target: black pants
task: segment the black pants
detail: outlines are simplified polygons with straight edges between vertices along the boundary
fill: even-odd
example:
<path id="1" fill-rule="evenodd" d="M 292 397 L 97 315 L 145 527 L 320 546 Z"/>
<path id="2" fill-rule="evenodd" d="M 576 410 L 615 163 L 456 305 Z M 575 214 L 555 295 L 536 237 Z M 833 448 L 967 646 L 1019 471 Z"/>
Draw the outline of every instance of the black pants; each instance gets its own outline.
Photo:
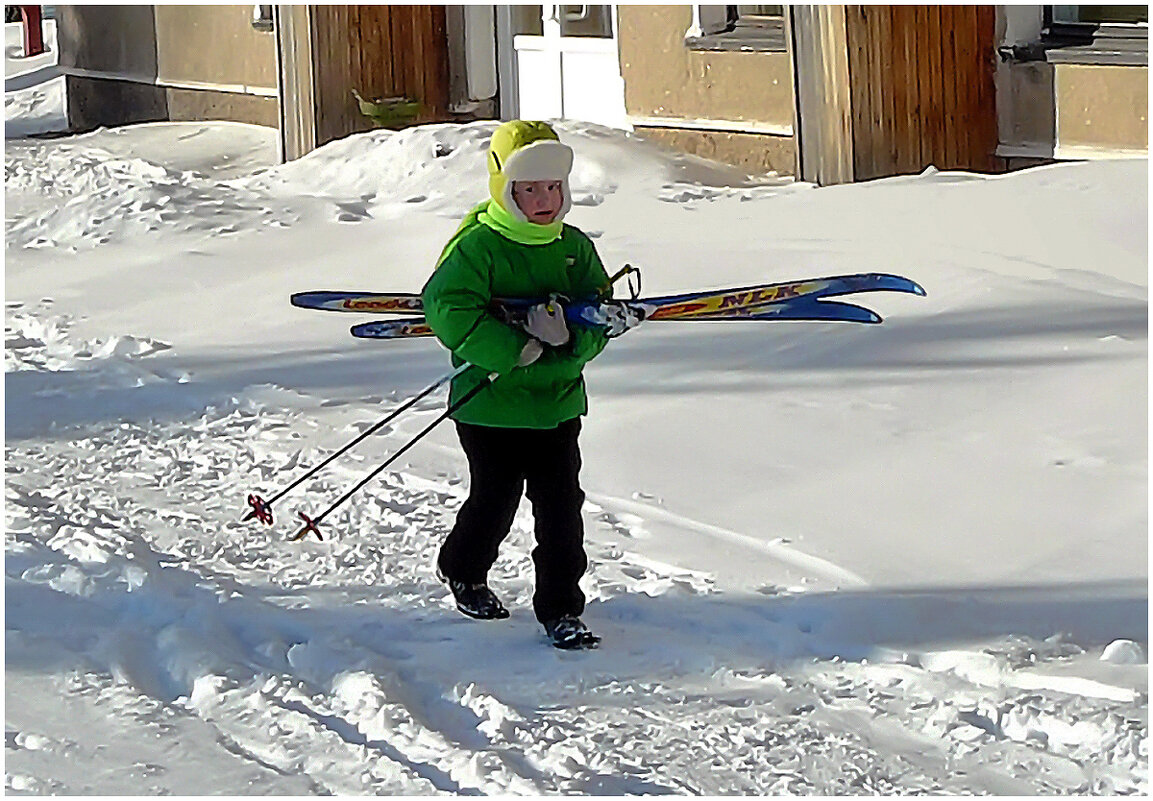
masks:
<path id="1" fill-rule="evenodd" d="M 469 463 L 470 493 L 439 553 L 438 566 L 447 578 L 468 583 L 482 583 L 496 559 L 499 545 L 507 537 L 522 494 L 526 492 L 532 506 L 537 544 L 532 553 L 536 576 L 533 604 L 537 619 L 542 622 L 568 614 L 581 615 L 586 599 L 577 584 L 588 566 L 583 547 L 582 504 L 585 496 L 579 485 L 580 456 L 578 442 L 580 418 L 574 418 L 553 429 L 520 429 L 488 427 L 457 423 L 458 435 Z"/>

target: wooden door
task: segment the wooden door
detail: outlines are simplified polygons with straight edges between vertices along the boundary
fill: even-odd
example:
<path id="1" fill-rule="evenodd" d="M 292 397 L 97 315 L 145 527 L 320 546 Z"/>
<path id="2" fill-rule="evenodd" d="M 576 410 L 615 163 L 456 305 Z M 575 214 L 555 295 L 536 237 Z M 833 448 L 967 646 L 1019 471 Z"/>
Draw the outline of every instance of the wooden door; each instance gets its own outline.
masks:
<path id="1" fill-rule="evenodd" d="M 372 129 L 373 123 L 362 114 L 353 90 L 368 100 L 397 97 L 416 101 L 421 105 L 413 124 L 448 120 L 449 88 L 447 28 L 445 6 L 387 5 L 310 5 L 312 24 L 317 146 L 351 133 Z"/>
<path id="2" fill-rule="evenodd" d="M 854 177 L 858 180 L 896 174 L 919 172 L 929 165 L 942 169 L 1000 171 L 1004 163 L 994 155 L 998 142 L 994 81 L 995 59 L 995 6 L 847 6 L 846 31 L 851 93 Z"/>

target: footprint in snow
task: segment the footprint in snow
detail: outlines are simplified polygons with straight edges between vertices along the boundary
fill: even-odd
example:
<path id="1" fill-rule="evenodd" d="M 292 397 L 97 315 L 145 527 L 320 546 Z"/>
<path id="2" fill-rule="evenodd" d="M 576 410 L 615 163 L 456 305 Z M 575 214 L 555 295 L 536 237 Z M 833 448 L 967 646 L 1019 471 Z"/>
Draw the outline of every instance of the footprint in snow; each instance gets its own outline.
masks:
<path id="1" fill-rule="evenodd" d="M 354 223 L 373 218 L 367 207 L 367 201 L 363 201 L 345 202 L 339 202 L 335 205 L 341 210 L 336 219 L 341 222 L 347 222 Z"/>

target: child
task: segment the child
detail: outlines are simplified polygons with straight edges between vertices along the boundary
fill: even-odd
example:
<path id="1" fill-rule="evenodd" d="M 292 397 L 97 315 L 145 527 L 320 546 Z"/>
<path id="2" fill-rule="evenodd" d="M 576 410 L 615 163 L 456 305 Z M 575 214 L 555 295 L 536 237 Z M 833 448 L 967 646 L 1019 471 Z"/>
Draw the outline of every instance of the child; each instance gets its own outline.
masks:
<path id="1" fill-rule="evenodd" d="M 508 612 L 487 585 L 487 574 L 511 525 L 522 494 L 527 494 L 534 513 L 536 545 L 532 552 L 536 575 L 533 610 L 554 645 L 561 648 L 592 647 L 598 640 L 580 619 L 586 599 L 577 584 L 586 569 L 581 512 L 584 495 L 579 483 L 580 456 L 577 437 L 588 405 L 581 368 L 604 349 L 607 335 L 599 328 L 566 325 L 560 301 L 532 306 L 522 327 L 505 323 L 494 314 L 491 303 L 496 298 L 546 299 L 554 296 L 590 301 L 611 293 L 610 281 L 587 235 L 561 221 L 572 205 L 568 182 L 574 154 L 545 122 L 512 121 L 501 125 L 493 134 L 488 161 L 490 199 L 472 210 L 448 244 L 422 294 L 426 317 L 435 334 L 452 352 L 453 365 L 469 362 L 477 367 L 453 379 L 450 401 L 462 396 L 493 372 L 500 376 L 453 415 L 470 468 L 470 493 L 438 555 L 438 575 L 448 584 L 462 613 L 478 619 L 507 618 Z"/>

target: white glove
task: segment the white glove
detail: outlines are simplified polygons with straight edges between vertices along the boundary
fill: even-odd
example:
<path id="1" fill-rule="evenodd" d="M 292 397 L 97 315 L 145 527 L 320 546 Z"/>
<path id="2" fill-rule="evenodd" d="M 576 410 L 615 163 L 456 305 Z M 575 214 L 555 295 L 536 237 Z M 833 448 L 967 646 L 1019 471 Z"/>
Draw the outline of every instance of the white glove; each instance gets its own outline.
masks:
<path id="1" fill-rule="evenodd" d="M 548 302 L 537 304 L 529 309 L 524 329 L 529 335 L 535 338 L 553 346 L 560 346 L 565 344 L 569 341 L 571 334 L 565 321 L 563 306 L 555 299 Z"/>
<path id="2" fill-rule="evenodd" d="M 589 316 L 590 321 L 606 328 L 606 333 L 610 338 L 618 336 L 642 323 L 649 312 L 647 308 L 637 303 L 615 301 L 604 301 Z"/>
<path id="3" fill-rule="evenodd" d="M 544 348 L 541 342 L 536 339 L 530 339 L 523 349 L 516 364 L 517 367 L 524 367 L 529 365 L 536 361 L 543 354 Z"/>

